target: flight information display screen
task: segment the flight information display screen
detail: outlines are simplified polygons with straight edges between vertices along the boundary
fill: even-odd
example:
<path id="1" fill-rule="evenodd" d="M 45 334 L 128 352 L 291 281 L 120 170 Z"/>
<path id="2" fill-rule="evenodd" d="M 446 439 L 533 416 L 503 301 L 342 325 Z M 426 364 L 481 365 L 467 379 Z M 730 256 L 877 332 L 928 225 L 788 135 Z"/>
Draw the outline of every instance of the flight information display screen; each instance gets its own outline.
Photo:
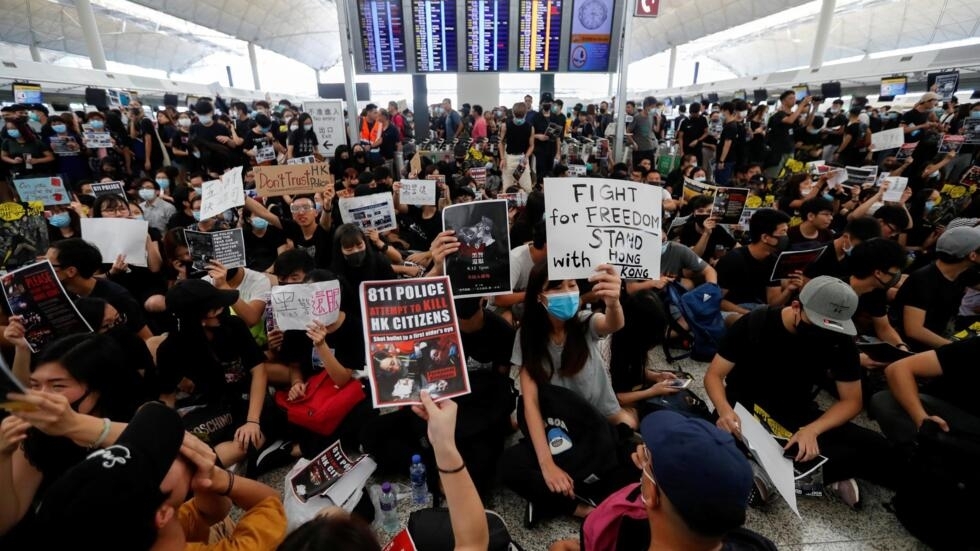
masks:
<path id="1" fill-rule="evenodd" d="M 509 0 L 466 0 L 466 46 L 467 70 L 473 72 L 505 72 L 509 70 L 508 58 L 509 24 Z"/>
<path id="2" fill-rule="evenodd" d="M 404 37 L 404 20 L 400 0 L 358 0 L 357 4 L 360 27 L 361 45 L 364 62 L 364 70 L 368 73 L 380 73 L 405 72 L 407 68 L 407 58 Z"/>
<path id="3" fill-rule="evenodd" d="M 606 72 L 609 68 L 613 18 L 615 11 L 614 0 L 574 0 L 568 68 L 569 71 L 595 71 Z"/>
<path id="4" fill-rule="evenodd" d="M 563 0 L 520 0 L 519 5 L 519 70 L 533 72 L 554 72 L 559 70 L 561 43 L 561 30 Z"/>
<path id="5" fill-rule="evenodd" d="M 412 0 L 412 14 L 415 31 L 415 53 L 416 72 L 457 72 L 457 25 L 455 0 Z"/>

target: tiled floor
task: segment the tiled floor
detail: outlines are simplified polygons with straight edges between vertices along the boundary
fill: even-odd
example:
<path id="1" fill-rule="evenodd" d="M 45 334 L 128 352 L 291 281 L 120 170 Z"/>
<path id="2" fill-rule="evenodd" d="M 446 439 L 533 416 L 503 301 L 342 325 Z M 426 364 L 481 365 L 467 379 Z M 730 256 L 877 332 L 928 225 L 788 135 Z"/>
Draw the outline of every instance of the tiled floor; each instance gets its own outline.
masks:
<path id="1" fill-rule="evenodd" d="M 864 506 L 862 511 L 854 512 L 841 503 L 831 499 L 801 498 L 798 505 L 803 519 L 797 517 L 781 499 L 764 511 L 750 509 L 748 516 L 747 527 L 771 538 L 781 550 L 800 551 L 908 551 L 929 549 L 907 533 L 892 514 L 882 506 L 891 498 L 891 493 L 881 488 L 863 482 L 862 487 Z M 497 511 L 506 521 L 513 537 L 528 551 L 546 550 L 551 543 L 561 538 L 578 538 L 579 524 L 572 519 L 559 519 L 541 523 L 533 530 L 525 530 L 521 521 L 524 508 L 523 500 L 508 490 L 501 489 L 488 507 Z M 690 388 L 701 396 L 706 396 L 701 381 L 707 364 L 684 360 L 668 366 L 658 348 L 651 356 L 656 368 L 684 369 L 694 375 L 695 383 Z M 264 481 L 282 489 L 286 468 L 263 477 Z M 857 421 L 864 426 L 878 428 L 863 415 Z M 403 499 L 400 509 L 403 520 L 407 520 L 408 506 Z"/>

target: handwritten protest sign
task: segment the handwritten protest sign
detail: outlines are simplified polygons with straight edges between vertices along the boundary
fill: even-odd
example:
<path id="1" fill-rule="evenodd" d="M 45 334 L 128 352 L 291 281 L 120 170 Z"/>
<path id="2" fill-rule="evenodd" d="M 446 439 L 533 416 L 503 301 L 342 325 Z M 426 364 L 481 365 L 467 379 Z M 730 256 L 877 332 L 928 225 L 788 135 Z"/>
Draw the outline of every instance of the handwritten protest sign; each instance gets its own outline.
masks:
<path id="1" fill-rule="evenodd" d="M 396 222 L 392 192 L 383 193 L 357 197 L 341 198 L 339 204 L 342 219 L 344 223 L 353 223 L 359 225 L 363 230 L 374 229 L 381 231 L 387 231 L 393 229 L 397 226 Z"/>
<path id="2" fill-rule="evenodd" d="M 11 313 L 22 317 L 27 341 L 33 352 L 38 352 L 44 345 L 58 337 L 79 333 L 90 333 L 92 329 L 80 314 L 72 301 L 68 296 L 49 261 L 44 261 L 22 267 L 3 276 L 2 281 L 2 289 Z"/>
<path id="3" fill-rule="evenodd" d="M 872 151 L 881 151 L 900 148 L 904 144 L 905 140 L 904 130 L 900 127 L 873 133 L 872 136 Z"/>
<path id="4" fill-rule="evenodd" d="M 192 269 L 198 272 L 206 271 L 208 264 L 212 261 L 220 262 L 225 268 L 241 267 L 245 265 L 246 259 L 242 227 L 228 230 L 213 232 L 200 232 L 188 230 L 184 231 L 189 253 L 192 259 Z"/>
<path id="5" fill-rule="evenodd" d="M 92 183 L 91 186 L 92 191 L 96 198 L 108 195 L 113 195 L 120 196 L 124 199 L 126 199 L 126 192 L 123 183 L 119 181 L 112 181 L 114 182 L 96 183 Z"/>
<path id="6" fill-rule="evenodd" d="M 339 317 L 341 296 L 341 291 L 338 279 L 307 284 L 298 284 L 273 287 L 270 298 L 277 327 L 281 330 L 306 330 L 308 324 L 314 320 L 328 326 L 336 322 Z"/>
<path id="7" fill-rule="evenodd" d="M 40 178 L 18 179 L 13 180 L 14 186 L 21 201 L 27 203 L 38 201 L 45 206 L 71 204 L 71 194 L 66 188 L 63 181 L 60 177 L 38 177 Z"/>
<path id="8" fill-rule="evenodd" d="M 599 264 L 608 263 L 616 267 L 623 279 L 641 279 L 658 278 L 660 274 L 661 226 L 662 214 L 662 188 L 631 182 L 593 178 L 548 178 L 545 184 L 546 221 L 548 236 L 548 264 L 549 276 L 552 280 L 588 278 Z"/>
<path id="9" fill-rule="evenodd" d="M 340 100 L 304 102 L 304 109 L 311 116 L 321 152 L 328 157 L 334 156 L 337 145 L 347 143 L 343 105 Z"/>
<path id="10" fill-rule="evenodd" d="M 275 166 L 257 166 L 253 168 L 256 189 L 260 197 L 266 197 L 299 194 L 310 194 L 325 191 L 331 183 L 328 163 L 315 163 L 311 164 Z"/>
<path id="11" fill-rule="evenodd" d="M 399 195 L 399 200 L 400 204 L 421 206 L 426 205 L 436 205 L 436 182 L 431 180 L 402 180 Z"/>
<path id="12" fill-rule="evenodd" d="M 470 393 L 470 387 L 450 283 L 447 276 L 432 278 L 363 282 L 360 287 L 360 295 L 366 350 L 374 407 L 419 404 L 420 390 L 428 390 L 434 399 L 443 399 Z"/>
<path id="13" fill-rule="evenodd" d="M 81 218 L 81 237 L 96 246 L 102 254 L 103 262 L 111 263 L 120 255 L 125 255 L 126 263 L 133 266 L 147 267 L 146 246 L 148 223 L 144 221 L 125 218 L 106 218 Z"/>
<path id="14" fill-rule="evenodd" d="M 0 256 L 0 273 L 13 270 L 26 265 L 33 264 L 36 258 L 45 254 L 49 243 L 48 227 L 44 214 L 44 206 L 40 201 L 30 203 L 20 202 L 8 202 L 0 203 L 0 251 L 4 251 Z"/>
<path id="15" fill-rule="evenodd" d="M 221 214 L 227 210 L 244 205 L 244 189 L 242 177 L 242 167 L 236 167 L 222 175 L 221 179 L 204 182 L 201 189 L 202 198 L 200 212 L 201 219 L 207 219 Z"/>

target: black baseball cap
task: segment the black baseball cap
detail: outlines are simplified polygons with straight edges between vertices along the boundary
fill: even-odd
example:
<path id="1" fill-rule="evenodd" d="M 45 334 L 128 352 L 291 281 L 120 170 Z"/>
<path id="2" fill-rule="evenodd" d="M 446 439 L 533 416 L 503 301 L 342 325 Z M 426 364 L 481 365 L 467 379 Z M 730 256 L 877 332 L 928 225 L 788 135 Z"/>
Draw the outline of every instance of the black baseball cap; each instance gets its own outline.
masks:
<path id="1" fill-rule="evenodd" d="M 185 433 L 180 416 L 176 411 L 159 402 L 150 402 L 140 408 L 112 446 L 94 452 L 55 481 L 45 494 L 37 512 L 38 526 L 48 527 L 37 532 L 39 549 L 94 548 L 105 542 L 110 533 L 112 541 L 124 542 L 127 549 L 148 549 L 155 540 L 154 514 L 167 497 L 160 490 L 160 486 L 180 452 Z"/>
<path id="2" fill-rule="evenodd" d="M 239 292 L 235 290 L 219 290 L 209 283 L 198 279 L 181 280 L 168 291 L 165 298 L 167 310 L 178 315 L 191 312 L 202 312 L 231 306 L 239 299 Z"/>
<path id="3" fill-rule="evenodd" d="M 542 104 L 547 103 L 553 103 L 553 94 L 549 92 L 545 92 L 541 94 L 540 102 L 538 102 Z"/>

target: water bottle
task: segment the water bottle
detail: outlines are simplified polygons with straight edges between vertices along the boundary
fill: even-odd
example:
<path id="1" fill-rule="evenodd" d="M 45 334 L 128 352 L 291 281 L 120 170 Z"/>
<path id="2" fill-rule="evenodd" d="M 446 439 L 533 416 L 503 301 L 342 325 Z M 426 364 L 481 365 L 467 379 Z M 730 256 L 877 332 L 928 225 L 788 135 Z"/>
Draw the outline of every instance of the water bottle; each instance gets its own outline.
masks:
<path id="1" fill-rule="evenodd" d="M 392 534 L 396 533 L 400 526 L 397 511 L 397 495 L 393 490 L 389 482 L 384 482 L 381 487 L 382 491 L 379 501 L 381 512 L 382 527 L 387 533 Z"/>
<path id="2" fill-rule="evenodd" d="M 421 456 L 416 454 L 412 456 L 412 464 L 410 470 L 410 477 L 411 483 L 413 504 L 419 505 L 423 505 L 427 503 L 428 493 L 426 479 L 426 470 L 425 466 L 422 462 Z"/>

